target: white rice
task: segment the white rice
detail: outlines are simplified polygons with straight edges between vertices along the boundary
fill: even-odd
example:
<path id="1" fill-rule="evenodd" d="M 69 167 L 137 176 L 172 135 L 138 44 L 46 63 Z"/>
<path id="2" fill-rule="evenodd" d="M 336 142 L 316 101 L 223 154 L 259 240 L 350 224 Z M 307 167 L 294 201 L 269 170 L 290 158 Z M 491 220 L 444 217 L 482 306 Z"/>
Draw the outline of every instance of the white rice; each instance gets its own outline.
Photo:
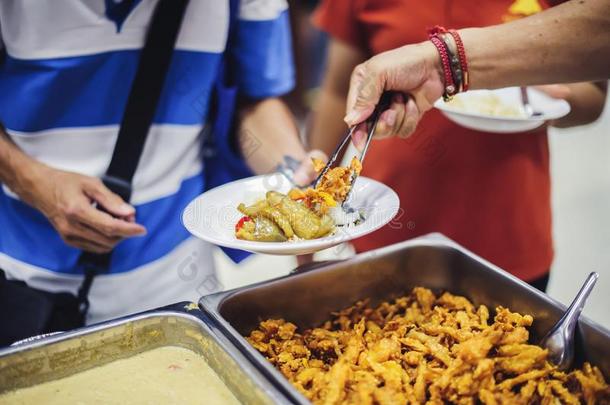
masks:
<path id="1" fill-rule="evenodd" d="M 329 213 L 328 213 L 333 220 L 337 226 L 349 226 L 357 224 L 362 218 L 359 212 L 355 212 L 349 213 L 345 212 L 341 205 L 336 207 L 330 208 Z"/>

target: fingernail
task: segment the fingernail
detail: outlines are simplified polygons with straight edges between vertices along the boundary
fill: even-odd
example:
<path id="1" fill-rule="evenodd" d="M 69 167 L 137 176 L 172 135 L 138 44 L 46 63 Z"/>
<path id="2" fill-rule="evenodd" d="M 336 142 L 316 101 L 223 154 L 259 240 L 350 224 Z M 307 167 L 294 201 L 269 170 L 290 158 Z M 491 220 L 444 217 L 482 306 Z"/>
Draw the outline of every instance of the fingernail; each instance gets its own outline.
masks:
<path id="1" fill-rule="evenodd" d="M 352 135 L 352 141 L 354 145 L 358 150 L 362 150 L 364 147 L 365 142 L 366 134 L 363 130 L 356 130 Z"/>
<path id="2" fill-rule="evenodd" d="M 132 214 L 135 210 L 133 206 L 129 205 L 130 204 L 123 203 L 118 207 L 120 211 L 124 213 L 124 215 L 128 215 Z"/>
<path id="3" fill-rule="evenodd" d="M 386 123 L 388 127 L 393 128 L 394 125 L 396 121 L 397 114 L 395 110 L 387 110 L 385 113 L 385 123 Z"/>
<path id="4" fill-rule="evenodd" d="M 352 110 L 344 117 L 344 121 L 350 125 L 353 125 L 358 118 L 359 118 L 359 114 L 356 110 Z"/>

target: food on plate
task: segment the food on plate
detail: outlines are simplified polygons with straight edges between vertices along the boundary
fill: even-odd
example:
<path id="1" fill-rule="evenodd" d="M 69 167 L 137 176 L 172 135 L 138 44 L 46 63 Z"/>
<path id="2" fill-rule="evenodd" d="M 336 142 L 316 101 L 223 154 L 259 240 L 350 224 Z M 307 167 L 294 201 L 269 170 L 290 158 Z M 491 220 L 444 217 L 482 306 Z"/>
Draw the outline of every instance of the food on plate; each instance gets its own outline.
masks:
<path id="1" fill-rule="evenodd" d="M 599 369 L 587 363 L 571 372 L 561 372 L 547 361 L 547 350 L 528 343 L 529 333 L 527 328 L 534 322 L 532 316 L 519 314 L 498 306 L 492 319 L 487 306 L 475 306 L 466 298 L 445 292 L 438 297 L 429 289 L 417 287 L 408 295 L 373 307 L 367 300 L 359 301 L 353 306 L 332 314 L 331 318 L 318 328 L 299 331 L 296 325 L 281 319 L 272 319 L 261 322 L 247 339 L 259 351 L 303 394 L 315 404 L 548 404 L 610 404 L 610 389 Z"/>
<path id="2" fill-rule="evenodd" d="M 359 175 L 362 169 L 362 165 L 358 158 L 353 157 L 348 167 L 337 167 L 329 170 L 322 178 L 319 185 L 316 187 L 315 191 L 328 194 L 335 200 L 340 202 L 344 201 L 351 187 L 353 175 Z M 322 162 L 316 159 L 313 159 L 315 169 L 318 173 L 323 167 Z"/>
<path id="3" fill-rule="evenodd" d="M 332 218 L 340 218 L 338 211 L 343 211 L 340 205 L 345 200 L 352 183 L 353 176 L 360 173 L 361 165 L 358 159 L 354 157 L 351 162 L 349 167 L 337 167 L 329 170 L 324 174 L 316 188 L 308 188 L 304 190 L 293 188 L 286 195 L 275 191 L 268 191 L 264 198 L 249 206 L 241 203 L 237 208 L 243 215 L 235 225 L 235 236 L 239 239 L 251 241 L 270 242 L 282 242 L 299 239 L 308 240 L 324 237 L 334 232 L 336 224 L 341 225 L 346 224 L 348 220 L 354 220 L 360 218 L 342 218 L 337 222 Z M 316 171 L 320 172 L 326 165 L 321 161 L 313 158 L 313 164 Z"/>
<path id="4" fill-rule="evenodd" d="M 164 404 L 173 403 L 177 404 L 202 403 L 213 405 L 227 405 L 240 403 L 225 384 L 201 355 L 185 348 L 166 346 L 141 353 L 129 358 L 117 360 L 67 377 L 20 389 L 0 395 L 0 404 L 126 404 Z"/>
<path id="5" fill-rule="evenodd" d="M 304 204 L 276 191 L 268 191 L 265 200 L 261 200 L 250 206 L 246 206 L 242 203 L 238 206 L 238 210 L 245 215 L 236 225 L 236 235 L 239 239 L 268 242 L 282 242 L 295 237 L 302 239 L 313 239 L 328 235 L 334 228 L 334 223 L 328 215 L 317 212 L 309 208 Z"/>
<path id="6" fill-rule="evenodd" d="M 503 100 L 496 94 L 489 92 L 484 93 L 470 94 L 466 96 L 458 94 L 452 100 L 446 103 L 453 109 L 469 113 L 480 114 L 498 117 L 521 118 L 527 118 L 522 106 L 518 104 L 509 104 Z"/>

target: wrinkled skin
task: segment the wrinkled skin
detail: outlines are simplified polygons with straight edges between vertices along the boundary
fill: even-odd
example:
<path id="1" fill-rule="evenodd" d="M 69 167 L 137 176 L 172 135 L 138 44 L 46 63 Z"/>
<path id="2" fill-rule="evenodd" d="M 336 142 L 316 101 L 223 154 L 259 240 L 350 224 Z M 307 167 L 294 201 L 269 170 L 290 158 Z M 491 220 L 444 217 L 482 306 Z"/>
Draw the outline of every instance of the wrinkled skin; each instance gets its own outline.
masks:
<path id="1" fill-rule="evenodd" d="M 351 78 L 345 120 L 349 127 L 358 125 L 352 139 L 357 148 L 362 148 L 366 136 L 366 127 L 364 121 L 371 115 L 384 90 L 397 92 L 389 109 L 382 113 L 374 136 L 380 138 L 391 136 L 407 137 L 412 134 L 424 113 L 432 108 L 435 101 L 442 95 L 444 88 L 441 71 L 439 71 L 440 61 L 437 49 L 430 43 L 426 42 L 421 44 L 407 45 L 375 56 L 355 68 Z"/>

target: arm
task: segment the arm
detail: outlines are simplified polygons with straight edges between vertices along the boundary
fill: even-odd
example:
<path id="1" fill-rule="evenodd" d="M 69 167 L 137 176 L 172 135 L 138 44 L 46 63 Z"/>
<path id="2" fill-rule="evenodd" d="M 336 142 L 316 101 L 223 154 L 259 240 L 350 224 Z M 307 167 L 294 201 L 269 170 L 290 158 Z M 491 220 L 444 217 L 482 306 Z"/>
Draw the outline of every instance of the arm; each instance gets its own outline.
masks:
<path id="1" fill-rule="evenodd" d="M 315 109 L 313 122 L 309 137 L 309 145 L 313 148 L 322 150 L 327 154 L 331 154 L 345 132 L 347 128 L 342 118 L 345 110 L 345 104 L 349 88 L 349 77 L 354 68 L 366 59 L 366 54 L 358 48 L 336 39 L 332 39 L 327 50 L 327 66 Z"/>
<path id="2" fill-rule="evenodd" d="M 517 85 L 525 85 L 607 79 L 610 72 L 610 3 L 606 0 L 573 0 L 532 16 L 509 23 L 485 28 L 473 28 L 460 31 L 466 49 L 471 77 L 471 88 L 496 88 Z"/>
<path id="3" fill-rule="evenodd" d="M 135 209 L 105 187 L 99 179 L 54 169 L 30 157 L 21 151 L 2 128 L 0 134 L 0 181 L 6 185 L 26 203 L 42 212 L 49 220 L 67 244 L 77 248 L 99 253 L 110 251 L 123 238 L 145 233 L 145 228 L 133 222 L 135 217 Z M 97 203 L 118 219 L 95 208 L 91 203 Z"/>
<path id="4" fill-rule="evenodd" d="M 304 160 L 306 153 L 300 141 L 297 127 L 289 109 L 280 99 L 270 98 L 259 101 L 244 102 L 241 106 L 239 114 L 238 145 L 240 151 L 250 167 L 257 174 L 271 173 L 283 160 L 285 156 L 290 156 L 298 160 Z"/>
<path id="5" fill-rule="evenodd" d="M 289 16 L 286 2 L 281 1 L 251 0 L 240 2 L 239 13 L 230 51 L 233 74 L 241 98 L 237 115 L 239 122 L 236 133 L 236 147 L 254 172 L 260 174 L 271 172 L 289 156 L 303 163 L 295 175 L 294 181 L 299 184 L 306 184 L 314 169 L 301 142 L 298 130 L 291 112 L 279 97 L 291 91 L 294 87 L 295 77 Z"/>
<path id="6" fill-rule="evenodd" d="M 240 152 L 252 170 L 257 174 L 271 173 L 288 156 L 302 162 L 301 166 L 295 173 L 294 181 L 298 184 L 307 184 L 314 178 L 315 174 L 310 158 L 315 157 L 325 160 L 326 156 L 317 150 L 307 153 L 300 139 L 298 130 L 291 113 L 287 106 L 279 98 L 269 98 L 258 101 L 252 101 L 242 104 L 239 115 L 240 122 L 237 134 L 237 141 Z"/>
<path id="7" fill-rule="evenodd" d="M 467 54 L 471 89 L 492 88 L 590 80 L 606 80 L 610 71 L 610 3 L 606 0 L 573 0 L 533 16 L 509 23 L 485 28 L 472 28 L 460 30 Z M 415 45 L 408 45 L 376 56 L 356 68 L 353 73 L 348 102 L 346 121 L 349 125 L 355 125 L 365 120 L 371 113 L 383 90 L 393 90 L 410 94 L 409 101 L 403 105 L 393 106 L 395 114 L 402 114 L 410 119 L 388 123 L 392 132 L 405 135 L 411 134 L 423 113 L 432 107 L 432 103 L 441 96 L 444 88 L 438 52 L 430 42 L 425 42 Z"/>
<path id="8" fill-rule="evenodd" d="M 606 99 L 606 83 L 598 82 L 596 83 L 588 82 L 560 85 L 555 85 L 539 86 L 538 88 L 553 97 L 564 99 L 570 104 L 571 110 L 569 114 L 561 118 L 550 123 L 553 127 L 564 128 L 588 124 L 598 119 L 603 111 Z"/>

